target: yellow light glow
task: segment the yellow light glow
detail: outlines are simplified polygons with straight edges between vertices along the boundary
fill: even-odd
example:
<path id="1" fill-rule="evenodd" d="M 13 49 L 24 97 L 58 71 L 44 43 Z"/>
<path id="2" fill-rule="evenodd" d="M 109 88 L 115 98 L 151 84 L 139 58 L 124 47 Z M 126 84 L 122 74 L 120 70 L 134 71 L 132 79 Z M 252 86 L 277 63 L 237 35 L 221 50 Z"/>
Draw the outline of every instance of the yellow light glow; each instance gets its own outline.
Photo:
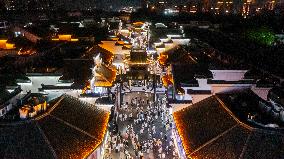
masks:
<path id="1" fill-rule="evenodd" d="M 6 49 L 14 49 L 15 48 L 15 44 L 6 43 Z"/>
<path id="2" fill-rule="evenodd" d="M 105 122 L 101 125 L 103 125 L 101 130 L 102 130 L 98 139 L 101 141 L 97 142 L 94 146 L 93 144 L 93 148 L 90 148 L 92 149 L 83 153 L 84 158 L 83 156 L 84 159 L 91 155 L 93 151 L 94 152 L 102 142 L 105 135 L 107 131 L 109 118 L 110 117 L 110 113 L 107 113 L 104 117 L 103 122 Z"/>
<path id="3" fill-rule="evenodd" d="M 68 34 L 61 34 L 63 35 L 58 35 L 58 38 L 53 38 L 50 40 L 55 41 L 63 41 L 76 42 L 80 40 L 78 39 L 72 39 L 72 35 Z"/>
<path id="4" fill-rule="evenodd" d="M 174 82 L 173 77 L 170 73 L 170 75 L 167 75 L 167 74 L 162 77 L 162 82 L 165 87 L 169 87 L 168 86 L 173 84 Z"/>
<path id="5" fill-rule="evenodd" d="M 145 23 L 141 22 L 134 22 L 133 25 L 143 25 Z"/>
<path id="6" fill-rule="evenodd" d="M 0 40 L 0 49 L 5 49 L 6 48 L 6 44 L 7 40 Z"/>
<path id="7" fill-rule="evenodd" d="M 123 45 L 124 43 L 124 41 L 117 41 L 117 43 Z"/>
<path id="8" fill-rule="evenodd" d="M 65 34 L 67 35 L 58 35 L 60 41 L 71 41 L 71 35 L 69 34 Z"/>
<path id="9" fill-rule="evenodd" d="M 7 49 L 7 50 L 11 49 L 15 49 L 15 44 L 7 43 L 7 40 L 6 39 L 2 39 L 1 41 L 0 39 L 0 49 Z"/>
<path id="10" fill-rule="evenodd" d="M 79 41 L 79 39 L 71 39 L 71 42 L 75 42 Z"/>
<path id="11" fill-rule="evenodd" d="M 116 41 L 118 41 L 120 39 L 116 37 L 115 38 L 111 38 L 111 40 Z"/>

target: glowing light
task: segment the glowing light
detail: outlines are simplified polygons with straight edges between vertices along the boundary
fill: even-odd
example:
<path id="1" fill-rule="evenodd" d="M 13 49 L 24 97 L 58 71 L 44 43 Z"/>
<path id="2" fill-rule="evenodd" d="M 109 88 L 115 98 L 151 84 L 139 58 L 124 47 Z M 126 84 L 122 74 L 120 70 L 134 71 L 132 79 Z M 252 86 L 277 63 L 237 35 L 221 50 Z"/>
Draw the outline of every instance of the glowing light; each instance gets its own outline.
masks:
<path id="1" fill-rule="evenodd" d="M 71 35 L 60 35 L 58 36 L 60 41 L 71 41 Z"/>
<path id="2" fill-rule="evenodd" d="M 182 113 L 175 112 L 173 115 L 175 123 L 176 123 L 176 127 L 178 131 L 178 133 L 182 142 L 183 147 L 187 156 L 189 157 L 187 158 L 193 158 L 189 155 L 191 151 L 189 140 L 188 142 L 185 138 L 185 136 L 189 134 L 184 134 L 184 130 L 183 132 L 184 128 L 183 127 L 185 126 L 183 121 L 184 119 L 182 115 L 180 114 Z"/>
<path id="3" fill-rule="evenodd" d="M 52 41 L 63 41 L 76 42 L 80 40 L 78 39 L 72 39 L 72 35 L 68 34 L 64 34 L 62 35 L 58 35 L 58 38 L 53 38 Z"/>
<path id="4" fill-rule="evenodd" d="M 79 39 L 71 39 L 71 42 L 75 42 L 79 41 Z"/>
<path id="5" fill-rule="evenodd" d="M 102 117 L 105 118 L 101 121 L 103 121 L 101 130 L 101 133 L 97 133 L 99 134 L 98 136 L 98 140 L 100 141 L 98 141 L 92 146 L 91 150 L 86 150 L 88 151 L 84 152 L 82 156 L 84 156 L 83 158 L 85 159 L 86 158 L 92 154 L 98 147 L 103 141 L 105 134 L 106 136 L 108 126 L 109 116 L 110 118 L 110 113 L 108 113 Z"/>
<path id="6" fill-rule="evenodd" d="M 166 75 L 162 77 L 162 82 L 165 87 L 169 87 L 168 86 L 173 84 L 174 83 L 173 76 L 171 75 Z"/>
<path id="7" fill-rule="evenodd" d="M 6 43 L 6 49 L 14 49 L 15 48 L 15 44 L 12 44 Z"/>
<path id="8" fill-rule="evenodd" d="M 6 38 L 5 40 L 0 40 L 0 49 L 7 49 L 7 50 L 11 49 L 15 49 L 15 44 L 7 43 L 7 42 Z"/>
<path id="9" fill-rule="evenodd" d="M 0 48 L 5 48 L 6 46 L 6 44 L 7 40 L 0 40 Z"/>

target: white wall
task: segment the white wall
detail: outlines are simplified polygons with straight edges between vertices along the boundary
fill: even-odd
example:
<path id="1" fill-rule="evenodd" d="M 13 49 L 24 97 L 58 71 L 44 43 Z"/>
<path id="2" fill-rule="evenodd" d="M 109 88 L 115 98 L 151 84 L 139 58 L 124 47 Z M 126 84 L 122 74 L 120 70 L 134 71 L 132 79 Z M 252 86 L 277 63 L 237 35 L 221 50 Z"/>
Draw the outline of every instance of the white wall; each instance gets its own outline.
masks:
<path id="1" fill-rule="evenodd" d="M 156 47 L 163 44 L 163 42 L 155 42 L 154 45 Z"/>
<path id="2" fill-rule="evenodd" d="M 177 38 L 182 38 L 182 35 L 176 34 L 177 35 L 171 34 L 173 35 L 167 35 L 167 37 L 171 39 L 172 37 Z"/>
<path id="3" fill-rule="evenodd" d="M 172 49 L 177 46 L 176 44 L 172 43 L 167 43 L 163 44 L 165 45 L 165 50 L 169 50 Z"/>
<path id="4" fill-rule="evenodd" d="M 199 102 L 213 95 L 211 94 L 204 94 L 206 95 L 202 94 L 195 94 L 190 96 L 192 96 L 192 103 L 194 104 Z"/>
<path id="5" fill-rule="evenodd" d="M 58 81 L 61 76 L 28 76 L 28 78 L 32 81 L 29 83 L 18 83 L 18 85 L 20 85 L 22 90 L 24 90 L 21 92 L 25 93 L 31 90 L 32 93 L 38 93 L 38 88 L 41 88 L 41 84 L 48 85 L 57 85 L 58 83 Z"/>
<path id="6" fill-rule="evenodd" d="M 128 37 L 130 35 L 130 31 L 127 29 L 121 29 L 120 32 L 123 36 Z"/>
<path id="7" fill-rule="evenodd" d="M 199 87 L 183 87 L 183 88 L 186 92 L 186 94 L 188 89 L 197 90 L 209 90 L 213 89 L 211 87 L 211 85 L 207 84 L 207 79 L 195 79 L 198 81 Z M 193 104 L 198 102 L 212 95 L 210 94 L 189 94 L 190 97 L 193 103 Z"/>
<path id="8" fill-rule="evenodd" d="M 181 110 L 187 107 L 193 105 L 191 104 L 170 104 L 172 107 L 173 112 L 176 112 Z"/>
<path id="9" fill-rule="evenodd" d="M 162 41 L 160 42 L 164 42 L 162 43 L 169 41 L 171 39 L 167 38 L 161 39 L 163 38 L 159 39 Z"/>
<path id="10" fill-rule="evenodd" d="M 190 41 L 190 39 L 172 39 L 173 43 L 176 45 L 188 45 Z"/>
<path id="11" fill-rule="evenodd" d="M 187 91 L 187 89 L 198 90 L 211 90 L 211 85 L 207 84 L 207 79 L 195 79 L 198 81 L 199 87 L 183 87 L 184 90 Z"/>
<path id="12" fill-rule="evenodd" d="M 213 76 L 213 80 L 219 80 L 234 81 L 238 81 L 244 79 L 244 74 L 249 70 L 209 70 L 212 72 Z"/>
<path id="13" fill-rule="evenodd" d="M 213 84 L 211 85 L 212 89 L 212 94 L 220 93 L 231 92 L 229 91 L 240 90 L 247 89 L 251 87 L 253 85 L 251 84 Z"/>

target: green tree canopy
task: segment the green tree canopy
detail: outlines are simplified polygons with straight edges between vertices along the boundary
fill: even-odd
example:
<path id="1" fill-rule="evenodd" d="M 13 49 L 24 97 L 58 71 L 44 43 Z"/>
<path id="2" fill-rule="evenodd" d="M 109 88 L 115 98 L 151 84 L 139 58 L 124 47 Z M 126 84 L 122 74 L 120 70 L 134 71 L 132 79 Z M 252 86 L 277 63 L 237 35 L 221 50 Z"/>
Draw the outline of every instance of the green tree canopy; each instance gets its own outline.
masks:
<path id="1" fill-rule="evenodd" d="M 275 34 L 272 31 L 272 30 L 266 27 L 259 27 L 261 28 L 256 28 L 247 30 L 245 34 L 245 38 L 251 41 L 258 43 L 258 44 L 270 46 L 271 45 L 275 42 L 276 38 Z"/>

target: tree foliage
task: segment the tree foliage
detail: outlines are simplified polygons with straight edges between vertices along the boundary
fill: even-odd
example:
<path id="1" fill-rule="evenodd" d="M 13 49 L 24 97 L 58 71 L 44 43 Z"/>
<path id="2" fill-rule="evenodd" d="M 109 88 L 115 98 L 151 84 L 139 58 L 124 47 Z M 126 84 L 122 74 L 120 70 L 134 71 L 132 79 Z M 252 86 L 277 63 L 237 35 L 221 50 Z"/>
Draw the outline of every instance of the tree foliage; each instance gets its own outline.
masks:
<path id="1" fill-rule="evenodd" d="M 269 46 L 273 44 L 275 42 L 276 38 L 275 34 L 268 28 L 266 27 L 259 27 L 261 28 L 248 29 L 245 34 L 245 38 L 246 38 L 251 41 L 255 42 L 259 44 Z"/>

